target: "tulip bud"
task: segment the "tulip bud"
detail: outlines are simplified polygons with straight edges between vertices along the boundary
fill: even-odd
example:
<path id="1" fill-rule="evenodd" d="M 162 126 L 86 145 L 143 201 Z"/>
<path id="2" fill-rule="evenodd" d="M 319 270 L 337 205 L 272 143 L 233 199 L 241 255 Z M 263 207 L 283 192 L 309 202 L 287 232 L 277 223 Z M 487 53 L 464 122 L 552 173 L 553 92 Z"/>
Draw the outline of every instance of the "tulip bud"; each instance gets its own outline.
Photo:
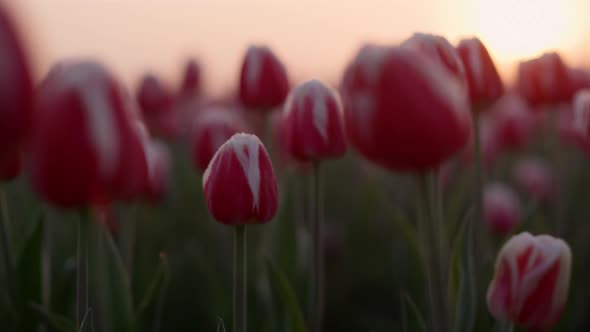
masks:
<path id="1" fill-rule="evenodd" d="M 218 107 L 211 107 L 196 115 L 192 131 L 192 155 L 194 166 L 198 169 L 205 170 L 217 150 L 230 138 L 237 133 L 247 131 L 247 126 L 238 113 L 229 109 Z"/>
<path id="2" fill-rule="evenodd" d="M 201 91 L 201 69 L 198 62 L 196 60 L 192 59 L 187 62 L 185 67 L 183 79 L 181 85 L 181 89 L 180 94 L 185 97 L 198 95 Z"/>
<path id="3" fill-rule="evenodd" d="M 567 299 L 571 273 L 572 254 L 570 248 L 563 240 L 546 235 L 533 236 L 525 232 L 511 238 L 502 248 L 496 260 L 495 274 L 487 293 L 487 306 L 492 316 L 501 321 L 509 321 L 531 330 L 547 330 L 557 322 L 565 306 Z"/>
<path id="4" fill-rule="evenodd" d="M 498 145 L 503 149 L 518 149 L 524 147 L 533 133 L 534 127 L 534 122 L 533 115 L 525 100 L 517 94 L 509 93 L 499 99 L 491 108 L 490 113 L 494 123 L 495 131 L 494 135 Z"/>
<path id="5" fill-rule="evenodd" d="M 413 49 L 417 51 L 448 70 L 458 78 L 462 82 L 466 82 L 465 70 L 458 53 L 453 46 L 449 43 L 447 39 L 441 36 L 422 33 L 415 33 L 412 37 L 402 43 L 400 47 L 405 47 Z"/>
<path id="6" fill-rule="evenodd" d="M 529 158 L 518 162 L 515 166 L 513 172 L 513 177 L 516 184 L 520 189 L 536 200 L 545 202 L 552 201 L 554 197 L 556 189 L 555 180 L 551 171 L 547 164 L 541 160 Z"/>
<path id="7" fill-rule="evenodd" d="M 486 48 L 478 38 L 463 39 L 456 48 L 465 68 L 465 74 L 467 78 L 469 93 L 472 105 L 478 105 L 487 104 L 495 101 L 503 94 L 504 90 L 503 84 L 493 61 Z"/>
<path id="8" fill-rule="evenodd" d="M 28 135 L 30 129 L 33 110 L 33 84 L 28 60 L 20 34 L 11 16 L 2 3 L 0 3 L 0 152 L 19 148 Z M 11 169 L 16 169 L 13 161 Z M 16 160 L 7 156 L 5 158 Z"/>
<path id="9" fill-rule="evenodd" d="M 575 82 L 573 81 L 568 68 L 557 53 L 545 53 L 541 57 L 519 63 L 517 82 L 517 88 L 519 92 L 529 103 L 534 105 L 545 104 L 555 104 L 565 102 L 569 102 L 575 89 Z"/>
<path id="10" fill-rule="evenodd" d="M 106 69 L 97 63 L 85 61 L 70 61 L 60 63 L 53 67 L 39 87 L 31 141 L 31 179 L 35 190 L 47 201 L 63 207 L 79 207 L 91 203 L 95 203 L 125 195 L 128 182 L 134 180 L 137 165 L 142 157 L 141 141 L 132 123 L 133 116 L 128 95 Z"/>
<path id="11" fill-rule="evenodd" d="M 137 92 L 137 101 L 142 111 L 145 116 L 152 116 L 163 113 L 170 110 L 173 102 L 172 94 L 169 90 L 155 75 L 147 74 L 142 79 Z"/>
<path id="12" fill-rule="evenodd" d="M 283 115 L 286 149 L 295 159 L 305 162 L 337 158 L 345 154 L 346 146 L 342 116 L 342 106 L 339 95 L 333 90 L 316 80 L 311 80 L 301 84 L 292 90 L 285 104 Z"/>
<path id="13" fill-rule="evenodd" d="M 484 207 L 484 217 L 488 227 L 492 231 L 499 234 L 509 234 L 520 221 L 521 217 L 521 207 L 519 199 L 515 192 L 509 187 L 500 183 L 493 183 L 487 185 L 484 189 L 484 199 L 483 203 Z"/>
<path id="14" fill-rule="evenodd" d="M 278 206 L 278 186 L 270 158 L 262 142 L 254 135 L 240 133 L 233 136 L 217 150 L 203 176 L 203 187 L 207 206 L 210 212 L 216 220 L 223 224 L 232 225 L 263 223 L 270 221 L 276 213 Z"/>
<path id="15" fill-rule="evenodd" d="M 342 89 L 344 100 L 346 127 L 352 143 L 359 152 L 369 159 L 391 170 L 422 172 L 437 167 L 461 150 L 468 141 L 471 131 L 471 121 L 466 89 L 464 85 L 445 69 L 410 48 L 381 48 L 372 46 L 362 50 L 357 58 L 347 70 L 343 78 Z"/>
<path id="16" fill-rule="evenodd" d="M 247 51 L 244 61 L 241 68 L 239 91 L 240 101 L 247 107 L 269 110 L 283 103 L 289 91 L 289 84 L 286 70 L 283 65 L 267 46 L 251 46 Z"/>

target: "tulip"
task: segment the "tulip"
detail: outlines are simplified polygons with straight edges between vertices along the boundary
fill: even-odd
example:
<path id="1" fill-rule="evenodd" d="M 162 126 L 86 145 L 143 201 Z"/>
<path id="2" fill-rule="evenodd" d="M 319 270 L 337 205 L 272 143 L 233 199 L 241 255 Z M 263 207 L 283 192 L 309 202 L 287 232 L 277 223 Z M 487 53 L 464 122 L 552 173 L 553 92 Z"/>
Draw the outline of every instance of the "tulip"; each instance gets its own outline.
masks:
<path id="1" fill-rule="evenodd" d="M 503 149 L 519 149 L 524 147 L 531 136 L 535 125 L 532 113 L 525 100 L 517 94 L 509 93 L 499 99 L 492 107 L 490 113 L 494 123 L 495 131 L 494 135 L 498 145 Z"/>
<path id="2" fill-rule="evenodd" d="M 269 110 L 283 103 L 289 91 L 289 83 L 286 70 L 283 65 L 270 49 L 265 46 L 251 46 L 247 51 L 241 69 L 239 85 L 239 94 L 242 104 L 247 107 L 262 110 Z"/>
<path id="3" fill-rule="evenodd" d="M 33 84 L 29 62 L 20 32 L 4 4 L 0 3 L 0 48 L 1 52 L 0 61 L 0 103 L 0 153 L 8 150 L 13 151 L 21 146 L 27 138 L 30 130 L 33 112 Z M 4 166 L 15 170 L 14 161 L 12 167 Z M 8 155 L 0 158 L 10 158 Z"/>
<path id="4" fill-rule="evenodd" d="M 199 95 L 201 91 L 201 69 L 198 62 L 194 59 L 190 59 L 186 64 L 182 81 L 180 89 L 180 95 L 186 97 Z"/>
<path id="5" fill-rule="evenodd" d="M 342 118 L 342 106 L 340 98 L 336 92 L 317 80 L 312 80 L 303 83 L 292 90 L 284 106 L 283 125 L 286 149 L 295 159 L 304 162 L 319 162 L 320 160 L 338 158 L 346 153 L 346 142 L 344 134 L 344 126 Z"/>
<path id="6" fill-rule="evenodd" d="M 509 187 L 500 183 L 490 183 L 484 189 L 484 218 L 489 229 L 495 233 L 503 235 L 510 233 L 520 221 L 521 217 L 521 205 L 518 197 L 514 191 Z"/>
<path id="7" fill-rule="evenodd" d="M 155 76 L 151 74 L 147 74 L 142 79 L 137 91 L 137 100 L 142 112 L 145 116 L 151 116 L 161 114 L 169 111 L 173 103 L 173 99 L 171 91 Z"/>
<path id="8" fill-rule="evenodd" d="M 535 200 L 546 202 L 552 201 L 555 195 L 556 187 L 554 176 L 546 163 L 537 159 L 530 158 L 519 161 L 515 166 L 513 170 L 513 179 L 517 186 Z"/>
<path id="9" fill-rule="evenodd" d="M 227 108 L 219 107 L 211 107 L 195 115 L 192 131 L 192 153 L 193 163 L 197 169 L 205 170 L 216 151 L 230 138 L 235 134 L 240 132 L 244 132 L 248 130 L 246 123 L 242 119 L 240 114 Z"/>
<path id="10" fill-rule="evenodd" d="M 391 170 L 424 172 L 435 168 L 450 158 L 462 149 L 468 141 L 471 131 L 471 120 L 466 90 L 463 84 L 453 75 L 416 51 L 408 48 L 383 48 L 376 46 L 368 46 L 363 48 L 346 70 L 342 84 L 346 129 L 351 142 L 356 149 L 367 158 L 380 165 Z"/>
<path id="11" fill-rule="evenodd" d="M 573 117 L 572 121 L 574 129 L 583 137 L 590 138 L 590 89 L 584 89 L 575 94 L 573 105 Z"/>
<path id="12" fill-rule="evenodd" d="M 148 168 L 146 188 L 144 194 L 148 201 L 153 202 L 158 202 L 162 200 L 167 190 L 171 168 L 171 158 L 169 152 L 165 146 L 158 142 L 152 141 L 145 147 L 146 159 Z"/>
<path id="13" fill-rule="evenodd" d="M 269 222 L 275 215 L 278 205 L 278 188 L 272 164 L 266 150 L 258 138 L 253 135 L 240 133 L 234 135 L 219 148 L 211 160 L 203 176 L 203 188 L 208 209 L 214 218 L 221 223 L 229 225 L 237 225 L 263 223 Z"/>
<path id="14" fill-rule="evenodd" d="M 246 332 L 247 292 L 247 263 L 246 224 L 257 224 L 269 222 L 275 216 L 278 206 L 278 186 L 270 158 L 262 142 L 254 135 L 240 133 L 234 135 L 218 149 L 209 164 L 203 175 L 203 188 L 208 209 L 214 218 L 221 223 L 234 226 L 234 332 Z"/>
<path id="15" fill-rule="evenodd" d="M 111 199 L 127 196 L 127 188 L 137 181 L 137 165 L 142 163 L 143 153 L 140 139 L 132 120 L 135 116 L 131 106 L 131 100 L 119 84 L 101 64 L 88 61 L 66 61 L 58 64 L 52 68 L 39 87 L 31 141 L 31 180 L 34 190 L 50 203 L 66 208 L 83 207 L 94 204 L 103 204 Z"/>
<path id="16" fill-rule="evenodd" d="M 400 47 L 407 47 L 417 51 L 448 70 L 458 78 L 461 82 L 466 82 L 465 69 L 457 51 L 455 49 L 444 37 L 435 35 L 420 33 L 415 33 L 413 36 L 402 43 Z"/>
<path id="17" fill-rule="evenodd" d="M 457 50 L 465 68 L 465 74 L 467 78 L 469 93 L 472 105 L 485 105 L 491 103 L 500 98 L 504 91 L 503 84 L 492 59 L 486 48 L 478 38 L 463 39 L 458 45 Z"/>
<path id="18" fill-rule="evenodd" d="M 511 238 L 501 249 L 496 261 L 495 273 L 487 292 L 487 301 L 488 309 L 492 316 L 498 320 L 511 322 L 533 331 L 545 331 L 552 327 L 558 320 L 566 304 L 571 274 L 572 254 L 568 244 L 560 239 L 547 235 L 534 236 L 525 232 Z"/>
<path id="19" fill-rule="evenodd" d="M 519 64 L 517 80 L 517 90 L 531 105 L 548 105 L 568 102 L 571 98 L 575 88 L 576 87 L 569 70 L 561 58 L 558 53 L 545 53 L 541 57 L 526 61 Z"/>
<path id="20" fill-rule="evenodd" d="M 574 94 L 583 89 L 590 89 L 590 71 L 585 69 L 577 68 L 569 68 L 568 70 L 570 78 L 573 88 L 573 92 Z"/>

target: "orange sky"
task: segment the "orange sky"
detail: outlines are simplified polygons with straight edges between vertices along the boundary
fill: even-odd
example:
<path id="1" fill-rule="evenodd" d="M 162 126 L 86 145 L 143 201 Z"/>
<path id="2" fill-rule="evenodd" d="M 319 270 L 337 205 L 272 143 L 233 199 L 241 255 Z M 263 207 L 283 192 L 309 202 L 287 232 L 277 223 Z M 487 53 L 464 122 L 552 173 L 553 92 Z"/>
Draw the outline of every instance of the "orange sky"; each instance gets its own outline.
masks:
<path id="1" fill-rule="evenodd" d="M 590 11 L 590 1 L 584 0 L 284 0 L 20 0 L 19 9 L 37 55 L 38 72 L 42 73 L 57 59 L 65 57 L 92 56 L 103 60 L 127 82 L 135 83 L 140 73 L 150 70 L 165 77 L 170 83 L 174 83 L 185 58 L 190 55 L 197 55 L 205 65 L 208 90 L 217 93 L 236 84 L 237 70 L 246 47 L 251 43 L 267 43 L 285 63 L 294 81 L 316 77 L 328 80 L 339 79 L 341 71 L 363 41 L 395 43 L 418 31 L 442 34 L 454 42 L 462 35 L 479 35 L 488 46 L 505 76 L 509 79 L 518 58 L 533 56 L 547 49 L 560 49 L 571 64 L 579 64 L 589 55 L 590 21 L 585 18 Z"/>

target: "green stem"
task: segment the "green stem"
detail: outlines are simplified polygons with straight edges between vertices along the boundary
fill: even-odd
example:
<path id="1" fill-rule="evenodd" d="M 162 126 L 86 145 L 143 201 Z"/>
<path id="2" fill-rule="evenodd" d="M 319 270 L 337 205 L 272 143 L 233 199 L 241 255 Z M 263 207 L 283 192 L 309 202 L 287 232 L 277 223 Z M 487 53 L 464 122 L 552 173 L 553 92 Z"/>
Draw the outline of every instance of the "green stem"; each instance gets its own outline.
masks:
<path id="1" fill-rule="evenodd" d="M 10 301 L 14 300 L 13 293 L 16 288 L 14 277 L 15 275 L 15 262 L 13 253 L 12 236 L 11 226 L 8 211 L 8 205 L 6 199 L 6 195 L 4 188 L 0 188 L 0 199 L 1 219 L 0 224 L 1 230 L 0 230 L 2 238 L 1 237 L 4 265 L 6 276 L 7 288 L 10 294 L 11 294 Z"/>
<path id="2" fill-rule="evenodd" d="M 126 265 L 129 277 L 129 280 L 133 280 L 133 271 L 135 251 L 136 236 L 137 222 L 137 217 L 139 208 L 136 204 L 132 206 L 128 207 L 126 215 L 126 220 L 123 220 L 121 233 L 123 250 L 122 249 L 125 265 Z"/>
<path id="3" fill-rule="evenodd" d="M 82 330 L 84 319 L 89 309 L 89 264 L 88 249 L 90 221 L 86 211 L 80 213 L 80 219 L 77 225 L 77 282 L 76 319 L 76 326 L 78 331 Z"/>
<path id="4" fill-rule="evenodd" d="M 321 213 L 321 171 L 319 163 L 315 163 L 312 174 L 313 180 L 312 188 L 313 192 L 313 202 L 312 200 L 313 209 L 311 217 L 312 219 L 312 245 L 313 255 L 312 259 L 313 263 L 313 273 L 312 280 L 313 284 L 312 305 L 312 310 L 311 314 L 312 320 L 311 326 L 313 332 L 321 332 L 323 327 L 324 305 L 324 299 L 325 291 L 324 284 L 325 280 L 324 269 L 324 262 L 323 225 Z"/>
<path id="5" fill-rule="evenodd" d="M 234 332 L 247 332 L 247 248 L 246 225 L 234 226 L 234 263 L 233 306 L 233 316 Z"/>
<path id="6" fill-rule="evenodd" d="M 440 213 L 439 192 L 437 188 L 437 177 L 432 173 L 421 175 L 420 179 L 423 205 L 421 214 L 422 225 L 421 230 L 425 238 L 423 242 L 425 246 L 426 267 L 429 297 L 431 310 L 433 330 L 440 332 L 450 332 L 450 326 L 448 290 L 446 271 L 446 263 L 447 259 L 445 247 L 445 236 L 444 227 Z"/>
<path id="7" fill-rule="evenodd" d="M 550 112 L 550 127 L 551 135 L 550 150 L 555 178 L 556 192 L 553 213 L 553 232 L 558 236 L 563 237 L 567 229 L 564 216 L 564 206 L 567 184 L 565 180 L 568 172 L 564 169 L 567 164 L 566 158 L 569 156 L 561 150 L 564 148 L 560 145 L 559 124 L 559 114 L 558 110 L 550 108 L 548 111 Z"/>

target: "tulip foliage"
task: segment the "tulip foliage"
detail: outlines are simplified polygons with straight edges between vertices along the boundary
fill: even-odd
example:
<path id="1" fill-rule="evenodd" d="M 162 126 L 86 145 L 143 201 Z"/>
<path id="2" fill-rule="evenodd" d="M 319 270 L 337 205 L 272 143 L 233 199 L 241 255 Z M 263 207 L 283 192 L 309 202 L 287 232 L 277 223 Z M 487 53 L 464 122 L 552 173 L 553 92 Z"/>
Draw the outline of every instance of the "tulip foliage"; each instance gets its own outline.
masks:
<path id="1" fill-rule="evenodd" d="M 590 288 L 586 286 L 590 205 L 590 75 L 588 69 L 569 66 L 567 56 L 552 52 L 519 62 L 514 85 L 506 84 L 492 52 L 476 36 L 454 43 L 437 34 L 416 33 L 398 44 L 364 44 L 341 70 L 340 81 L 319 80 L 324 73 L 304 73 L 314 79 L 292 81 L 302 75 L 288 66 L 297 54 L 287 54 L 283 63 L 281 47 L 253 46 L 246 49 L 230 90 L 222 97 L 210 95 L 203 73 L 215 75 L 205 63 L 190 57 L 176 66 L 183 69 L 172 87 L 154 73 L 132 78 L 138 86 L 130 86 L 110 64 L 99 58 L 60 59 L 45 72 L 36 72 L 33 64 L 44 43 L 27 44 L 24 32 L 37 33 L 17 18 L 6 3 L 0 1 L 0 331 L 233 331 L 237 332 L 418 331 L 584 331 L 589 330 Z"/>

